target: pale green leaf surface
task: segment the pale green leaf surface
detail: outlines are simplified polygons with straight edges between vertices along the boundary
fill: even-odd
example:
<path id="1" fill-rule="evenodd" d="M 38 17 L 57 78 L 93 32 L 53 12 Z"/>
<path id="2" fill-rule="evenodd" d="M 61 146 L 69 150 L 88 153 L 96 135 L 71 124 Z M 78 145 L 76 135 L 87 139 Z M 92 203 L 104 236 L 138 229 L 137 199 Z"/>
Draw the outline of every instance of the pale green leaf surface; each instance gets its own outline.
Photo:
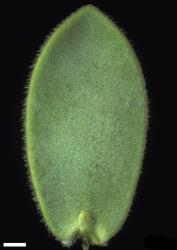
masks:
<path id="1" fill-rule="evenodd" d="M 137 58 L 131 46 L 119 28 L 95 7 L 89 5 L 82 8 L 72 15 L 61 24 L 55 30 L 45 43 L 38 56 L 31 76 L 26 100 L 25 113 L 25 139 L 27 158 L 32 182 L 42 215 L 49 229 L 57 239 L 61 240 L 66 245 L 70 245 L 78 236 L 82 236 L 85 240 L 92 244 L 103 245 L 120 230 L 127 216 L 131 206 L 141 168 L 145 144 L 147 125 L 147 99 L 143 75 Z"/>

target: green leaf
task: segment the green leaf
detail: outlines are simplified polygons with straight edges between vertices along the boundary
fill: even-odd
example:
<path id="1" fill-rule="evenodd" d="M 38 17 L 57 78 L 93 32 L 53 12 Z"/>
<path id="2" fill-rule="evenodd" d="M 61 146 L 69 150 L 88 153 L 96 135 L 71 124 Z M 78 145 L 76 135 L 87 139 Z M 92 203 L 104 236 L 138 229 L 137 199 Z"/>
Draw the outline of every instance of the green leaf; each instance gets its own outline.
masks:
<path id="1" fill-rule="evenodd" d="M 48 228 L 57 239 L 67 246 L 71 246 L 79 236 L 83 238 L 83 248 L 88 250 L 89 244 L 104 246 L 121 228 L 130 210 L 141 169 L 146 138 L 148 116 L 147 97 L 144 79 L 139 62 L 129 42 L 119 28 L 106 16 L 94 6 L 89 5 L 81 8 L 61 23 L 48 38 L 38 54 L 30 79 L 25 104 L 24 121 L 26 156 L 35 197 L 43 218 Z"/>

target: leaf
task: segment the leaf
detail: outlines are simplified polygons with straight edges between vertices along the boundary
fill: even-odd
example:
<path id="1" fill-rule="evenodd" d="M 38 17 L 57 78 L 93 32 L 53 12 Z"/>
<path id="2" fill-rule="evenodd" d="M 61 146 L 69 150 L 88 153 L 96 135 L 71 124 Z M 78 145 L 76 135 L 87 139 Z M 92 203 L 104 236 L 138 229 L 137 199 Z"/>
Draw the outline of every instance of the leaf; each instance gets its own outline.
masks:
<path id="1" fill-rule="evenodd" d="M 38 55 L 30 78 L 25 105 L 24 121 L 26 156 L 35 197 L 43 218 L 48 228 L 57 239 L 67 246 L 71 246 L 79 236 L 83 238 L 83 248 L 88 249 L 89 244 L 102 246 L 106 244 L 121 228 L 129 212 L 135 192 L 141 169 L 146 138 L 148 114 L 146 89 L 143 74 L 137 58 L 129 42 L 119 28 L 106 16 L 94 6 L 88 5 L 81 8 L 58 26 L 45 42 Z"/>

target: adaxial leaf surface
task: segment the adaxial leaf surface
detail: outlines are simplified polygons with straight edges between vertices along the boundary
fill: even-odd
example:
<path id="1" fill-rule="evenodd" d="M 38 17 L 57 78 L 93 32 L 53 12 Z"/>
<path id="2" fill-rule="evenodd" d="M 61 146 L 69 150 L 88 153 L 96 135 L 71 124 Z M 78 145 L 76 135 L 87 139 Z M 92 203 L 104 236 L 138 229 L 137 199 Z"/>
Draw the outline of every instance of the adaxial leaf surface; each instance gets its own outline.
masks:
<path id="1" fill-rule="evenodd" d="M 69 17 L 60 24 L 46 41 L 38 56 L 32 72 L 26 98 L 25 115 L 25 140 L 27 159 L 34 192 L 43 217 L 46 224 L 55 237 L 68 246 L 72 245 L 77 237 L 83 237 L 85 250 L 89 243 L 95 245 L 103 245 L 120 230 L 127 216 L 131 206 L 141 168 L 145 144 L 147 125 L 147 98 L 144 79 L 138 60 L 129 42 L 122 32 L 111 20 L 95 7 L 89 5 L 83 7 Z"/>

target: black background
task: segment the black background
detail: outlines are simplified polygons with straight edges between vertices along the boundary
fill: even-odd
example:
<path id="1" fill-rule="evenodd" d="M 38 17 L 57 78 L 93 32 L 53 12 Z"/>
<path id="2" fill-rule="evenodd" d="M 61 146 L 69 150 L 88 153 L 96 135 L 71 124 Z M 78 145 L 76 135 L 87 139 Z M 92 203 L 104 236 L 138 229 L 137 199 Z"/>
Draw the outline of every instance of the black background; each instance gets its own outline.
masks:
<path id="1" fill-rule="evenodd" d="M 140 179 L 135 199 L 129 216 L 121 231 L 111 240 L 107 249 L 120 249 L 124 250 L 131 249 L 141 250 L 146 249 L 175 249 L 177 230 L 177 181 L 176 158 L 176 78 L 175 70 L 176 48 L 176 7 L 173 1 L 56 1 L 44 1 L 39 5 L 30 1 L 22 2 L 18 1 L 1 6 L 2 18 L 1 40 L 5 43 L 1 48 L 1 54 L 5 53 L 5 59 L 1 61 L 2 76 L 1 91 L 2 109 L 1 124 L 6 125 L 2 131 L 2 143 L 1 168 L 2 172 L 1 179 L 3 195 L 1 205 L 3 209 L 1 222 L 2 232 L 0 236 L 1 242 L 27 242 L 27 249 L 63 249 L 60 243 L 56 242 L 40 221 L 40 217 L 33 201 L 27 182 L 26 169 L 24 165 L 22 145 L 22 124 L 21 117 L 24 94 L 24 88 L 34 56 L 46 37 L 55 26 L 79 7 L 88 3 L 94 4 L 107 14 L 124 29 L 128 38 L 132 43 L 142 65 L 146 81 L 150 105 L 150 117 L 147 148 L 143 166 L 143 172 Z M 79 241 L 72 249 L 81 249 Z"/>

